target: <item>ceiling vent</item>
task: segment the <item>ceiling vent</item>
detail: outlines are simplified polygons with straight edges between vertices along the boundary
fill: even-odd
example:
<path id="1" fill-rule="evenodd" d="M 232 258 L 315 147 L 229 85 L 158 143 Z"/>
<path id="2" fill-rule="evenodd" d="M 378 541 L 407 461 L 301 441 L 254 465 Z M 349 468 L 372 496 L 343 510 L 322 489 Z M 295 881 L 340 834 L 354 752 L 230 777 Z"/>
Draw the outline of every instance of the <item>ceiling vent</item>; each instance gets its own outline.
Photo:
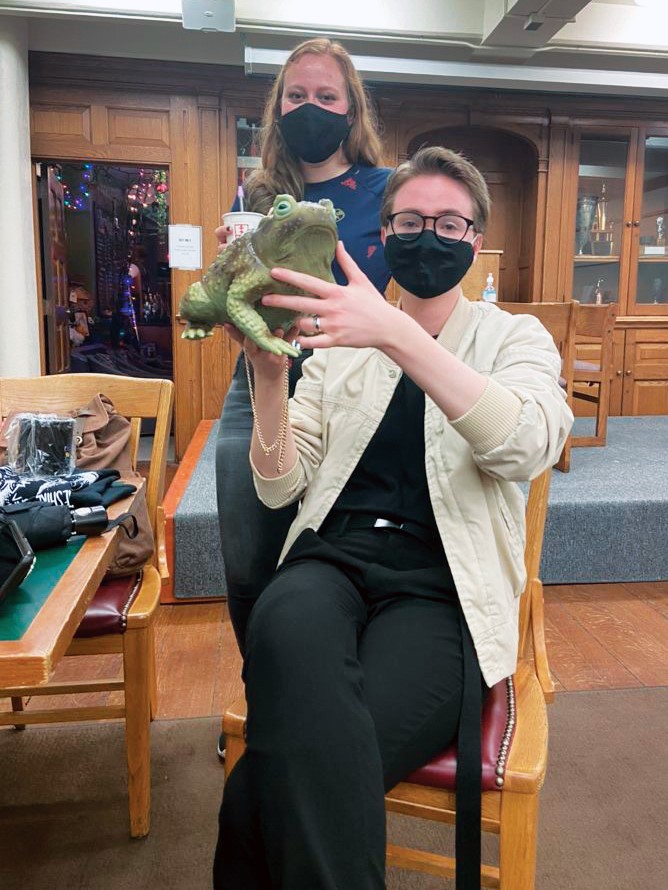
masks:
<path id="1" fill-rule="evenodd" d="M 530 14 L 527 19 L 523 26 L 524 31 L 532 32 L 540 29 L 544 25 L 545 21 L 545 17 L 535 14 Z"/>

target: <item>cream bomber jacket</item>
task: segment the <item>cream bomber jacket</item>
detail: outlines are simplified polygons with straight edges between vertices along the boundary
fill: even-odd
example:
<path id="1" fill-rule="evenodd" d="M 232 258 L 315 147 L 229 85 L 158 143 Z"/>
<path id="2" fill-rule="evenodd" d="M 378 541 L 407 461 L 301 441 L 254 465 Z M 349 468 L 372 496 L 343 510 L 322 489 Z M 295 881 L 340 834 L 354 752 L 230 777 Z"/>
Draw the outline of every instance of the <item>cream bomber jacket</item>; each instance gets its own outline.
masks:
<path id="1" fill-rule="evenodd" d="M 518 640 L 518 599 L 524 587 L 525 500 L 517 482 L 531 479 L 556 462 L 574 419 L 558 382 L 561 362 L 551 336 L 537 320 L 527 315 L 511 315 L 486 302 L 469 302 L 462 295 L 438 337 L 438 343 L 490 379 L 479 401 L 457 421 L 449 421 L 427 395 L 425 399 L 425 467 L 434 514 L 486 684 L 491 685 L 515 671 Z M 290 420 L 299 456 L 297 464 L 281 477 L 265 479 L 252 467 L 257 494 L 269 508 L 281 508 L 303 497 L 301 508 L 288 534 L 279 563 L 305 528 L 319 529 L 375 432 L 387 408 L 402 371 L 382 351 L 341 347 L 316 351 L 303 365 L 303 376 L 290 403 Z"/>

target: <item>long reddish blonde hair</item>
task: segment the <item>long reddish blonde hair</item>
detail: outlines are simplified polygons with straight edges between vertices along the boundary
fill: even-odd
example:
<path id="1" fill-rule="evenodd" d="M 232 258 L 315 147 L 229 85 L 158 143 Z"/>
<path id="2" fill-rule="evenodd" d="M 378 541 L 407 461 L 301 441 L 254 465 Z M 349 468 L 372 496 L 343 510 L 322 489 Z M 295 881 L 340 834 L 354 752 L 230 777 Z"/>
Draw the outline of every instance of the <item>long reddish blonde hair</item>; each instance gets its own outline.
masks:
<path id="1" fill-rule="evenodd" d="M 351 164 L 358 163 L 375 166 L 381 162 L 382 154 L 377 119 L 369 97 L 348 53 L 341 44 L 326 38 L 314 38 L 301 43 L 292 51 L 275 80 L 264 109 L 260 142 L 263 167 L 253 172 L 246 183 L 248 209 L 256 212 L 267 213 L 277 194 L 290 194 L 297 200 L 303 200 L 304 182 L 299 161 L 288 148 L 280 131 L 281 103 L 287 67 L 307 54 L 330 56 L 337 62 L 347 87 L 349 106 L 349 113 L 352 117 L 351 129 L 342 146 L 346 157 Z"/>

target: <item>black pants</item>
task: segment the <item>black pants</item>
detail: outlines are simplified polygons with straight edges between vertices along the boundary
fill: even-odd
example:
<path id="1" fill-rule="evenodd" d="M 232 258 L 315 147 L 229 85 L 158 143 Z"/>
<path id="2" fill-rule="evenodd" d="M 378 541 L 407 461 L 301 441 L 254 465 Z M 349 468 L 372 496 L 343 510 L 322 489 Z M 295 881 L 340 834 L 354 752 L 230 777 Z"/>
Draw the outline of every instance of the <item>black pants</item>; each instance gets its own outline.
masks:
<path id="1" fill-rule="evenodd" d="M 248 703 L 247 749 L 227 781 L 220 816 L 220 831 L 214 866 L 215 890 L 378 890 L 384 888 L 385 834 L 384 792 L 446 747 L 457 732 L 463 688 L 462 629 L 455 591 L 444 556 L 396 529 L 347 532 L 344 539 L 304 531 L 279 572 L 257 601 L 248 624 L 244 673 Z"/>
<path id="2" fill-rule="evenodd" d="M 216 487 L 221 546 L 224 562 L 229 613 L 240 650 L 243 656 L 248 617 L 259 595 L 272 579 L 289 528 L 297 513 L 296 503 L 280 510 L 270 510 L 258 499 L 254 486 L 248 457 L 251 441 L 253 421 L 247 380 L 243 357 L 240 356 L 225 400 L 216 443 Z M 290 396 L 301 374 L 302 358 L 293 360 L 290 370 Z"/>

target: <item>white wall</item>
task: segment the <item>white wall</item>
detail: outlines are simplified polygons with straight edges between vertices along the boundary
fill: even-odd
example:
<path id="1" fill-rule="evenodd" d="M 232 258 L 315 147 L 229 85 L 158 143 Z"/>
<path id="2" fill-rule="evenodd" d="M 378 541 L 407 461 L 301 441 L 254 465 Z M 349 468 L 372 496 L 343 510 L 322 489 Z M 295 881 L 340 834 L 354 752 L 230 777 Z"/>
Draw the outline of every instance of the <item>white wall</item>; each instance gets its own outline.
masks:
<path id="1" fill-rule="evenodd" d="M 40 374 L 39 337 L 32 209 L 28 80 L 28 26 L 26 21 L 16 17 L 5 17 L 0 22 L 0 162 L 0 376 L 31 376 Z"/>

